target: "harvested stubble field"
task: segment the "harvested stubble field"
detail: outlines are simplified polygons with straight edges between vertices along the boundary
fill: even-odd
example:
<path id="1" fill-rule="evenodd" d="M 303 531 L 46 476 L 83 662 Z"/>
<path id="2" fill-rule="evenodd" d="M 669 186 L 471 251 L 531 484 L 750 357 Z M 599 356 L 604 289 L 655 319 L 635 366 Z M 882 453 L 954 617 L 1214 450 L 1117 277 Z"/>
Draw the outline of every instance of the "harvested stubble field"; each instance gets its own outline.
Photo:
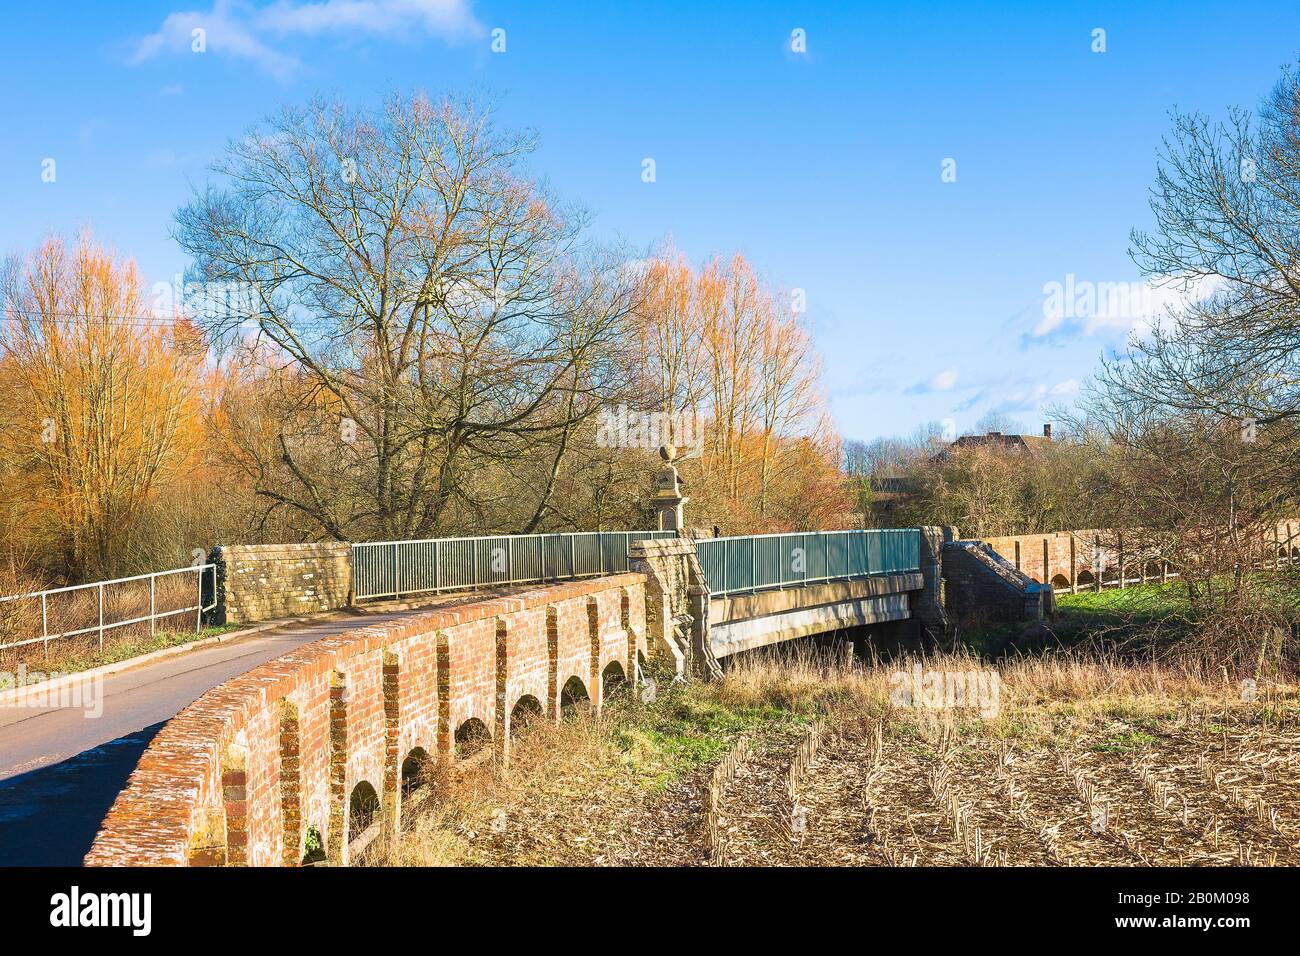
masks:
<path id="1" fill-rule="evenodd" d="M 431 773 L 432 808 L 408 823 L 395 849 L 370 861 L 392 865 L 587 865 L 984 866 L 1295 865 L 1300 862 L 1300 705 L 1291 686 L 1260 685 L 1256 701 L 1243 700 L 1240 685 L 1212 675 L 1058 657 L 1003 664 L 997 715 L 962 709 L 916 709 L 890 704 L 894 666 L 806 656 L 739 663 L 718 683 L 674 686 L 651 705 L 613 704 L 600 720 L 580 713 L 558 727 L 539 726 L 519 737 L 508 773 L 485 764 L 452 776 Z M 926 672 L 968 672 L 983 666 L 969 657 L 921 660 Z"/>

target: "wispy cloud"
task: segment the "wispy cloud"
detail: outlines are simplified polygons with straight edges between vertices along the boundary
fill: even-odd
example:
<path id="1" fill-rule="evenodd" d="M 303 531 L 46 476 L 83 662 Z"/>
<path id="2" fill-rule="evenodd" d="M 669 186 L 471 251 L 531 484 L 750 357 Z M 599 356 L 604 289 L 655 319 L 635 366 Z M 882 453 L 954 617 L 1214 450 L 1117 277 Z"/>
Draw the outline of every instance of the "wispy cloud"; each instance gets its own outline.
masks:
<path id="1" fill-rule="evenodd" d="M 1021 347 L 1041 344 L 1052 345 L 1080 337 L 1096 337 L 1121 343 L 1134 336 L 1143 336 L 1164 316 L 1179 313 L 1216 292 L 1220 284 L 1210 280 L 1189 281 L 1175 277 L 1144 281 L 1094 281 L 1069 273 L 1063 279 L 1046 282 L 1042 289 L 1041 308 L 1029 316 L 1034 325 L 1021 336 Z"/>
<path id="2" fill-rule="evenodd" d="M 1034 413 L 1042 411 L 1055 404 L 1065 402 L 1079 391 L 1080 383 L 1075 377 L 1054 382 L 1036 382 L 1012 383 L 1005 386 L 988 387 L 980 390 L 954 407 L 954 412 L 965 412 L 978 409 L 986 413 L 990 412 L 1009 415 Z"/>
<path id="3" fill-rule="evenodd" d="M 272 41 L 298 37 L 338 36 L 409 37 L 436 36 L 449 40 L 481 36 L 485 30 L 472 13 L 469 0 L 323 0 L 314 4 L 282 0 L 263 6 L 232 0 L 216 0 L 209 11 L 174 12 L 165 18 L 158 30 L 139 39 L 128 61 L 136 65 L 164 56 L 203 52 L 248 61 L 279 80 L 289 79 L 303 67 L 297 55 L 276 48 Z"/>
<path id="4" fill-rule="evenodd" d="M 938 373 L 926 381 L 918 383 L 907 388 L 905 394 L 915 395 L 930 394 L 950 391 L 957 385 L 959 374 L 957 368 L 949 368 Z"/>
<path id="5" fill-rule="evenodd" d="M 295 3 L 290 0 L 278 0 L 259 16 L 261 27 L 281 35 L 301 34 L 314 35 L 335 32 L 360 31 L 374 35 L 396 35 L 421 30 L 429 34 L 447 37 L 478 36 L 483 29 L 472 14 L 467 0 L 327 0 L 317 3 Z"/>

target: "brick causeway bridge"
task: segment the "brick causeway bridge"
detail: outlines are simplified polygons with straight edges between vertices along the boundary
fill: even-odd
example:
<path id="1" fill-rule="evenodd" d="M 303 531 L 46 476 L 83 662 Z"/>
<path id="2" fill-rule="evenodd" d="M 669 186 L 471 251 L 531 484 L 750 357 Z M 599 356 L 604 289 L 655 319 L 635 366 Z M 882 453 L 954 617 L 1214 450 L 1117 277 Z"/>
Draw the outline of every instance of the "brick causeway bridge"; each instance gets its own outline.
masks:
<path id="1" fill-rule="evenodd" d="M 412 806 L 428 798 L 419 773 L 430 758 L 447 767 L 489 757 L 508 764 L 512 737 L 527 719 L 559 720 L 566 709 L 585 701 L 599 712 L 614 687 L 638 686 L 643 665 L 652 656 L 680 674 L 715 677 L 727 655 L 784 640 L 864 625 L 901 624 L 936 635 L 945 629 L 949 612 L 1034 620 L 1052 613 L 1052 581 L 1068 566 L 1070 588 L 1087 584 L 1079 543 L 1090 533 L 961 542 L 953 529 L 925 528 L 713 539 L 627 534 L 612 551 L 598 538 L 588 565 L 581 565 L 579 542 L 552 535 L 511 539 L 501 566 L 492 539 L 378 544 L 390 566 L 362 557 L 365 547 L 336 544 L 218 548 L 223 608 L 233 621 L 342 606 L 363 593 L 386 598 L 443 586 L 448 571 L 424 560 L 431 545 L 439 559 L 462 551 L 461 573 L 448 587 L 507 587 L 510 593 L 468 594 L 456 602 L 308 644 L 212 689 L 167 723 L 150 744 L 105 819 L 85 862 L 91 865 L 292 865 L 319 860 L 342 866 L 376 840 L 392 840 Z M 1290 562 L 1293 538 L 1288 524 L 1274 554 Z"/>
<path id="2" fill-rule="evenodd" d="M 652 655 L 680 674 L 716 675 L 726 655 L 781 640 L 873 623 L 940 620 L 937 536 L 913 531 L 843 532 L 695 542 L 688 537 L 625 538 L 621 557 L 628 570 L 566 581 L 516 582 L 555 574 L 543 561 L 547 553 L 578 555 L 579 543 L 514 539 L 511 554 L 540 556 L 531 569 L 525 560 L 492 568 L 492 547 L 460 548 L 488 557 L 483 577 L 452 585 L 508 587 L 509 594 L 468 594 L 458 602 L 307 644 L 205 693 L 158 731 L 105 818 L 85 861 L 89 865 L 294 865 L 319 859 L 341 866 L 376 839 L 392 839 L 412 804 L 427 799 L 419 774 L 431 758 L 446 767 L 489 757 L 508 764 L 512 737 L 527 719 L 559 720 L 566 709 L 584 702 L 599 712 L 613 688 L 635 684 Z M 376 580 L 375 566 L 349 568 L 344 544 L 218 548 L 222 602 L 230 621 L 329 608 L 355 599 L 357 584 Z M 385 542 L 383 552 L 397 555 L 403 589 L 416 590 L 420 560 L 402 562 L 403 550 Z M 381 584 L 367 589 L 393 598 L 396 588 Z M 708 587 L 704 565 L 726 586 Z"/>

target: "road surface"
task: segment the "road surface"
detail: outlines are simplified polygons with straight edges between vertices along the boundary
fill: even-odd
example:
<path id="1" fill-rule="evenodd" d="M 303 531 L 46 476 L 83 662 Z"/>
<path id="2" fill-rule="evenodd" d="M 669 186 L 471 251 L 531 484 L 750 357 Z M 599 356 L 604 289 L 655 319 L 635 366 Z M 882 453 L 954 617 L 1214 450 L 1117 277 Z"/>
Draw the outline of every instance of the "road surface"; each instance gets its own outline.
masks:
<path id="1" fill-rule="evenodd" d="M 0 865 L 79 865 L 104 816 L 146 747 L 163 723 L 209 689 L 301 645 L 365 625 L 380 623 L 414 613 L 404 609 L 291 625 L 208 646 L 117 673 L 103 678 L 102 715 L 88 718 L 85 710 L 0 706 Z"/>

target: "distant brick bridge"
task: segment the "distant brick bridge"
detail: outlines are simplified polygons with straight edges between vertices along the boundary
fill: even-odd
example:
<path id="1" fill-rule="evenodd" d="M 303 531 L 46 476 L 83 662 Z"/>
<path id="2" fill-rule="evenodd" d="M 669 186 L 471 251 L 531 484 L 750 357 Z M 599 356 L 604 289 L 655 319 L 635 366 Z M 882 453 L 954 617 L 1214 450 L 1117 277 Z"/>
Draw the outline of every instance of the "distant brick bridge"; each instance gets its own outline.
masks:
<path id="1" fill-rule="evenodd" d="M 1040 584 L 1050 584 L 1057 590 L 1085 589 L 1103 585 L 1132 584 L 1164 581 L 1175 575 L 1164 562 L 1145 557 L 1135 550 L 1126 550 L 1123 532 L 1099 530 L 1077 530 L 1051 533 L 993 537 L 983 539 L 994 551 L 1021 572 Z M 1276 524 L 1270 540 L 1268 534 L 1262 550 L 1264 563 L 1275 562 L 1288 563 L 1293 559 L 1300 559 L 1300 522 L 1288 521 Z M 1100 554 L 1102 566 L 1099 574 L 1096 559 Z"/>

